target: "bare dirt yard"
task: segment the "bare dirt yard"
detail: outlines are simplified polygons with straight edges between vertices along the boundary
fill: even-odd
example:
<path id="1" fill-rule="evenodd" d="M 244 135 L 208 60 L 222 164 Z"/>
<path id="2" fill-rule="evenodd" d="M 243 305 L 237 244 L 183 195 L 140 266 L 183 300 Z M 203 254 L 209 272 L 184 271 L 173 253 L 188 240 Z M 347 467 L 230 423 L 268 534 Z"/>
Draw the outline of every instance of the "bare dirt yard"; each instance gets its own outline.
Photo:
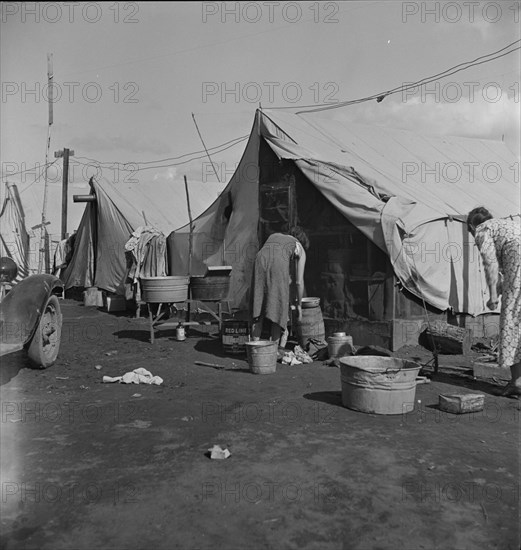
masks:
<path id="1" fill-rule="evenodd" d="M 420 549 L 519 550 L 519 401 L 496 396 L 499 386 L 474 380 L 468 370 L 473 357 L 443 356 L 439 373 L 417 388 L 414 412 L 388 416 L 361 413 L 342 407 L 339 369 L 320 362 L 294 366 L 278 365 L 275 375 L 253 375 L 244 357 L 224 356 L 218 333 L 192 329 L 186 341 L 176 342 L 174 330 L 158 331 L 156 342 L 150 345 L 147 321 L 87 308 L 71 299 L 61 301 L 64 319 L 61 349 L 56 364 L 47 370 L 30 369 L 22 353 L 3 358 L 1 369 L 1 446 L 2 486 L 1 549 L 156 549 L 354 549 Z M 437 409 L 439 393 L 477 392 L 485 394 L 485 409 L 477 414 L 451 415 Z M 164 379 L 163 385 L 103 384 L 103 376 L 118 376 L 141 366 Z M 432 357 L 422 347 L 401 349 L 396 355 L 425 363 Z M 215 443 L 228 448 L 232 455 L 227 460 L 211 460 L 206 453 Z M 196 365 L 195 360 L 219 364 L 222 369 Z"/>

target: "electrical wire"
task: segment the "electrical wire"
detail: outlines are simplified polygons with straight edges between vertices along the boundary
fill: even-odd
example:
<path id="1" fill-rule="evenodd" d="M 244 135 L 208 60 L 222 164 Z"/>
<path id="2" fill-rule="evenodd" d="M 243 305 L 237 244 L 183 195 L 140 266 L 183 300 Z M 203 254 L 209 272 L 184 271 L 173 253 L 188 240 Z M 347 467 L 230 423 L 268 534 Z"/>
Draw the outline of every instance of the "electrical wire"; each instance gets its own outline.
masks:
<path id="1" fill-rule="evenodd" d="M 75 156 L 74 159 L 84 159 L 96 163 L 101 166 L 108 165 L 107 168 L 117 165 L 142 165 L 155 164 L 161 162 L 166 162 L 170 160 L 178 160 L 193 155 L 204 153 L 204 150 L 200 150 L 174 157 L 170 157 L 162 159 L 158 159 L 153 161 L 134 161 L 130 162 L 108 161 L 98 161 L 98 160 L 83 156 Z M 216 150 L 231 143 L 230 148 L 245 140 L 250 136 L 246 135 L 244 136 L 238 137 L 208 149 L 210 151 L 221 152 Z M 185 162 L 191 162 L 192 160 L 196 160 L 203 157 L 196 157 Z M 154 169 L 154 166 L 150 167 Z"/>
<path id="2" fill-rule="evenodd" d="M 330 103 L 299 106 L 271 107 L 271 109 L 294 109 L 311 108 L 304 111 L 296 111 L 297 115 L 339 108 L 373 100 L 382 101 L 386 96 L 422 86 L 464 70 L 498 59 L 521 49 L 520 46 L 504 52 L 513 46 L 521 42 L 521 40 L 517 40 L 500 49 L 485 55 L 480 56 L 473 60 L 460 63 L 441 72 L 421 79 L 415 82 L 393 88 L 389 90 L 361 98 L 332 104 Z M 83 156 L 72 157 L 72 161 L 85 166 L 90 166 L 77 159 L 85 159 L 103 168 L 116 169 L 116 165 L 121 171 L 137 172 L 143 170 L 178 166 L 207 157 L 207 151 L 194 151 L 175 157 L 171 157 L 149 161 L 124 162 L 114 161 L 101 161 Z M 207 149 L 218 154 L 230 148 L 247 139 L 250 135 L 244 135 Z M 23 192 L 41 178 L 41 170 L 50 166 L 57 161 L 45 163 L 40 169 L 40 173 L 35 179 Z M 29 167 L 28 169 L 2 176 L 5 181 L 11 176 L 21 174 L 35 169 Z M 193 157 L 185 161 L 175 163 L 163 164 L 158 163 L 181 159 L 189 156 Z M 133 168 L 124 168 L 131 164 Z M 152 166 L 140 166 L 142 165 L 154 165 Z M 204 152 L 206 155 L 199 155 Z"/>
<path id="3" fill-rule="evenodd" d="M 6 180 L 12 176 L 15 175 L 21 174 L 27 172 L 33 171 L 37 168 L 36 164 L 34 167 L 25 169 L 18 172 L 10 173 L 2 176 L 5 182 Z M 52 165 L 56 162 L 56 160 L 51 162 L 49 162 L 40 166 L 40 170 Z"/>
<path id="4" fill-rule="evenodd" d="M 43 174 L 43 172 L 47 167 L 47 169 L 58 161 L 60 159 L 56 159 L 53 161 L 48 163 L 40 168 L 40 172 L 39 173 L 36 177 L 29 185 L 19 192 L 20 196 L 22 194 L 38 181 L 40 180 Z"/>
<path id="5" fill-rule="evenodd" d="M 207 154 L 205 154 L 177 163 L 172 163 L 161 165 L 147 166 L 143 167 L 131 168 L 126 168 L 122 167 L 120 171 L 125 171 L 135 173 L 141 171 L 153 169 L 163 168 L 183 165 L 199 159 L 207 158 Z M 115 169 L 115 166 L 101 166 L 103 164 L 94 159 L 91 159 L 93 163 L 98 166 L 102 169 Z M 71 161 L 84 166 L 93 166 L 92 164 L 86 163 L 79 161 L 77 157 L 73 157 L 69 160 Z M 214 154 L 218 154 L 225 151 L 238 144 L 239 142 L 230 145 L 214 152 Z M 250 136 L 246 136 L 242 140 L 246 139 Z M 135 164 L 133 163 L 126 163 L 129 164 Z"/>
<path id="6" fill-rule="evenodd" d="M 521 45 L 507 51 L 504 51 L 521 42 L 521 40 L 517 40 L 494 52 L 478 57 L 471 61 L 467 61 L 451 67 L 439 73 L 421 79 L 415 82 L 409 83 L 406 85 L 398 86 L 392 89 L 361 98 L 332 104 L 331 103 L 299 106 L 297 107 L 272 107 L 272 109 L 292 109 L 297 108 L 301 109 L 311 107 L 308 110 L 295 112 L 298 114 L 303 114 L 339 108 L 368 101 L 375 100 L 380 101 L 387 96 L 393 94 L 422 86 L 432 82 L 485 63 L 499 59 L 521 49 Z"/>

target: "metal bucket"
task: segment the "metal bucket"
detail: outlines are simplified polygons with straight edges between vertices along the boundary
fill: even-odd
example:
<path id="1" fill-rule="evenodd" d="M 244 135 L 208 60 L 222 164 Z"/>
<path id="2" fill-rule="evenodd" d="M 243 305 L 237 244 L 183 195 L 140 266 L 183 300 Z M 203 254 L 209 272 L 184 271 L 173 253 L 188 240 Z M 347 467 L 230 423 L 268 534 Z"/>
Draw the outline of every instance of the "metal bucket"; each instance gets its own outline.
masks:
<path id="1" fill-rule="evenodd" d="M 223 321 L 222 330 L 222 343 L 224 352 L 228 354 L 237 355 L 246 353 L 246 348 L 245 344 L 249 341 L 249 325 L 247 321 L 231 319 Z"/>
<path id="2" fill-rule="evenodd" d="M 252 341 L 245 344 L 247 352 L 248 363 L 252 372 L 256 374 L 268 374 L 275 373 L 276 371 L 278 343 L 267 340 L 261 340 L 257 341 Z"/>
<path id="3" fill-rule="evenodd" d="M 348 355 L 353 355 L 353 341 L 352 337 L 343 333 L 335 333 L 327 339 L 328 347 L 328 353 L 330 358 L 342 357 Z"/>
<path id="4" fill-rule="evenodd" d="M 227 297 L 230 285 L 230 275 L 225 276 L 194 276 L 190 278 L 191 297 L 195 300 L 208 301 L 215 301 L 222 300 Z"/>
<path id="5" fill-rule="evenodd" d="M 148 303 L 167 303 L 182 302 L 188 299 L 188 284 L 189 278 L 185 276 L 168 276 L 164 277 L 155 277 L 141 278 L 141 284 L 143 300 Z"/>
<path id="6" fill-rule="evenodd" d="M 370 356 L 340 357 L 341 369 L 342 403 L 345 407 L 362 412 L 386 415 L 411 412 L 414 408 L 416 385 L 416 378 L 421 367 L 414 362 L 390 357 Z"/>

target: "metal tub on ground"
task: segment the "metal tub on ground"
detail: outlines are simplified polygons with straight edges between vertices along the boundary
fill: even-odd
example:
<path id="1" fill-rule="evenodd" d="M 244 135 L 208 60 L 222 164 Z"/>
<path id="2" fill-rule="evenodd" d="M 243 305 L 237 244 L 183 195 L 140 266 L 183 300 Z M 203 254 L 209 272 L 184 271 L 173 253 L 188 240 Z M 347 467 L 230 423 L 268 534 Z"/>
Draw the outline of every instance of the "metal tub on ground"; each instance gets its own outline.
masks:
<path id="1" fill-rule="evenodd" d="M 414 409 L 416 386 L 416 379 L 421 367 L 414 362 L 396 358 L 375 356 L 340 357 L 341 371 L 342 402 L 345 407 L 362 412 L 386 415 L 409 413 Z"/>

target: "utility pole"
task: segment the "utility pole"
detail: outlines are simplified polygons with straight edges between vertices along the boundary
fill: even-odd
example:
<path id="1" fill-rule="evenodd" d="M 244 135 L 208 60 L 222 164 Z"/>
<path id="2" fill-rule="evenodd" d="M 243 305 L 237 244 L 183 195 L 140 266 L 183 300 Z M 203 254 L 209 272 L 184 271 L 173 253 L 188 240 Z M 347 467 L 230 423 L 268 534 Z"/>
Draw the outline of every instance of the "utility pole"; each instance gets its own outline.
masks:
<path id="1" fill-rule="evenodd" d="M 49 269 L 49 242 L 48 235 L 46 231 L 46 225 L 48 225 L 46 218 L 47 207 L 48 181 L 48 170 L 49 164 L 48 159 L 50 147 L 51 135 L 51 127 L 53 123 L 53 107 L 54 97 L 53 74 L 53 68 L 52 53 L 47 53 L 48 99 L 48 127 L 45 158 L 45 167 L 44 192 L 41 221 L 39 226 L 41 230 L 40 241 L 39 258 L 38 273 L 48 273 Z"/>
<path id="2" fill-rule="evenodd" d="M 68 196 L 68 184 L 69 176 L 68 178 L 69 168 L 69 157 L 74 155 L 74 151 L 69 150 L 68 148 L 64 148 L 63 151 L 58 151 L 54 153 L 55 158 L 59 158 L 63 157 L 63 165 L 62 188 L 62 203 L 61 238 L 62 240 L 67 238 L 67 218 Z"/>

